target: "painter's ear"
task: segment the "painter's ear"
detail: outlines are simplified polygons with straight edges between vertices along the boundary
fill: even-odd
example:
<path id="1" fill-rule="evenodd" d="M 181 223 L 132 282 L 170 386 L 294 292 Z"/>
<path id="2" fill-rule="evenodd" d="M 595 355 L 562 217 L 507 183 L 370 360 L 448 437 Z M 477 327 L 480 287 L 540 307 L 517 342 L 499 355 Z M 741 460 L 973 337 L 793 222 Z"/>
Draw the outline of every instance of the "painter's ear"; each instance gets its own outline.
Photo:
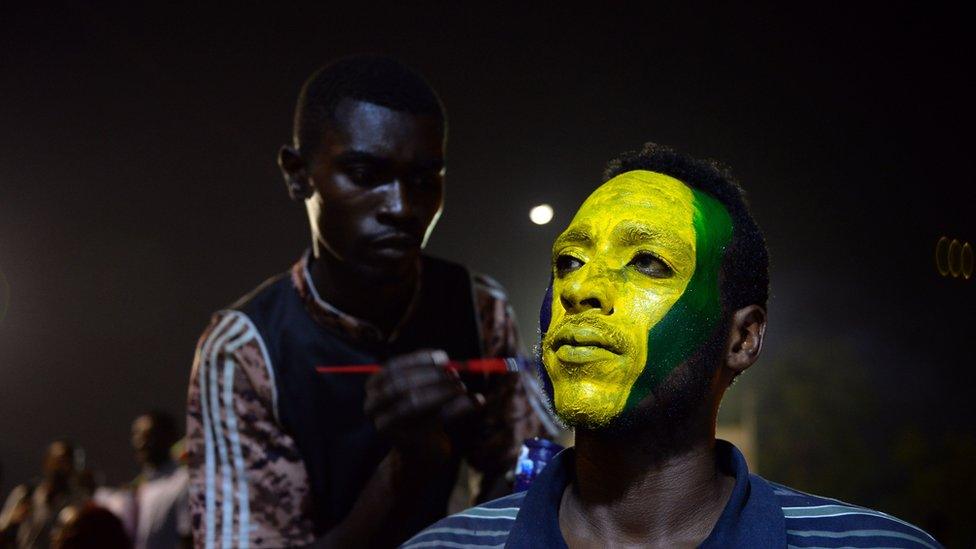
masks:
<path id="1" fill-rule="evenodd" d="M 767 318 L 766 310 L 758 305 L 750 305 L 736 311 L 731 318 L 730 336 L 726 361 L 727 366 L 737 375 L 749 368 L 757 360 L 762 349 Z"/>
<path id="2" fill-rule="evenodd" d="M 278 164 L 281 171 L 290 197 L 296 201 L 303 201 L 312 196 L 314 191 L 307 173 L 305 162 L 297 149 L 291 146 L 284 145 L 279 149 L 278 156 Z"/>

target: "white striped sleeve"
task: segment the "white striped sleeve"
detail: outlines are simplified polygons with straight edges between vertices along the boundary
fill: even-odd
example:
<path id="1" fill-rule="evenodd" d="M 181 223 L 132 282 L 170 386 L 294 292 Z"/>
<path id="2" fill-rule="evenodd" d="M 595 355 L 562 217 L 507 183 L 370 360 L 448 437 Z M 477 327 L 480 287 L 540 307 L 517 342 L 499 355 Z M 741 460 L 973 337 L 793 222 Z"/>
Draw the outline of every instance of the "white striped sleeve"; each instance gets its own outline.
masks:
<path id="1" fill-rule="evenodd" d="M 195 358 L 188 397 L 187 440 L 191 477 L 190 504 L 195 547 L 220 548 L 296 544 L 311 539 L 311 530 L 306 517 L 282 515 L 275 507 L 275 500 L 303 501 L 307 494 L 307 477 L 293 440 L 283 433 L 277 421 L 277 396 L 273 374 L 265 344 L 251 320 L 238 310 L 219 313 L 201 340 Z M 269 455 L 285 457 L 269 461 Z"/>

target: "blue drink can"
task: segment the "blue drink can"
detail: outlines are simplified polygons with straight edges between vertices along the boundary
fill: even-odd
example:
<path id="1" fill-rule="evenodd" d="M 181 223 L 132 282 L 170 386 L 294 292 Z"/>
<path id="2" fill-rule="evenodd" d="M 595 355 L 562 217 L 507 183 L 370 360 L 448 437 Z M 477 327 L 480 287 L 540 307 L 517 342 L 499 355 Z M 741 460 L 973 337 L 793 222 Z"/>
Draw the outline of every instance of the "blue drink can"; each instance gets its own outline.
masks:
<path id="1" fill-rule="evenodd" d="M 549 440 L 538 437 L 534 437 L 523 442 L 515 469 L 515 481 L 514 492 L 521 492 L 527 490 L 533 481 L 548 463 L 563 447 Z"/>

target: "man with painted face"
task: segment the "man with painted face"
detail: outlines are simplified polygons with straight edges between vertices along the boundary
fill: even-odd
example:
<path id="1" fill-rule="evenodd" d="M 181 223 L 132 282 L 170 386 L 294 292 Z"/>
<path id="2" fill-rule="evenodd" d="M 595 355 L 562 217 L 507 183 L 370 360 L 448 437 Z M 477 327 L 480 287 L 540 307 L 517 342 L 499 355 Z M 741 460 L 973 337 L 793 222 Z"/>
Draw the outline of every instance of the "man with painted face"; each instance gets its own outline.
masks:
<path id="1" fill-rule="evenodd" d="M 447 360 L 513 355 L 519 351 L 514 320 L 503 289 L 486 277 L 471 274 L 462 266 L 420 253 L 442 210 L 444 190 L 446 118 L 439 98 L 423 78 L 391 58 L 357 55 L 339 60 L 313 74 L 302 88 L 296 111 L 293 143 L 281 148 L 277 159 L 291 198 L 306 205 L 313 246 L 288 272 L 274 278 L 216 316 L 200 340 L 189 385 L 187 441 L 191 479 L 191 511 L 195 542 L 199 547 L 392 546 L 445 515 L 462 459 L 482 474 L 482 493 L 506 494 L 505 472 L 515 462 L 520 439 L 538 434 L 539 422 L 517 376 L 465 377 L 445 368 Z M 383 364 L 379 372 L 368 376 L 349 366 Z"/>
<path id="2" fill-rule="evenodd" d="M 764 240 L 745 203 L 742 190 L 725 169 L 649 143 L 641 151 L 626 153 L 609 163 L 603 184 L 586 199 L 570 224 L 553 244 L 551 280 L 541 311 L 540 374 L 556 414 L 576 430 L 576 444 L 550 461 L 527 493 L 514 494 L 446 518 L 408 541 L 404 547 L 504 546 L 509 547 L 843 547 L 938 547 L 938 543 L 922 530 L 882 513 L 795 491 L 749 474 L 743 455 L 730 443 L 715 439 L 716 418 L 721 398 L 734 379 L 757 361 L 765 334 L 768 287 L 768 258 Z"/>

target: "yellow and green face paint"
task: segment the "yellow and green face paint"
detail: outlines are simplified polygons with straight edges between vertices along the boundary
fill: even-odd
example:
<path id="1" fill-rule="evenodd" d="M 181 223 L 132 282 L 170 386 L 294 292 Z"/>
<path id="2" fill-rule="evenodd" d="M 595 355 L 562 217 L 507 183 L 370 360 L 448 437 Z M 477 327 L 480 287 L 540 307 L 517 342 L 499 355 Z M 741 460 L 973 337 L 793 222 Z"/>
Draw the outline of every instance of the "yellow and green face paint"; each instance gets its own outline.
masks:
<path id="1" fill-rule="evenodd" d="M 720 319 L 719 274 L 723 251 L 731 239 L 732 225 L 728 213 L 719 201 L 667 175 L 637 169 L 620 175 L 598 188 L 585 202 L 553 246 L 553 279 L 541 311 L 543 380 L 558 415 L 572 425 L 603 426 L 626 409 L 634 407 L 701 346 Z"/>

